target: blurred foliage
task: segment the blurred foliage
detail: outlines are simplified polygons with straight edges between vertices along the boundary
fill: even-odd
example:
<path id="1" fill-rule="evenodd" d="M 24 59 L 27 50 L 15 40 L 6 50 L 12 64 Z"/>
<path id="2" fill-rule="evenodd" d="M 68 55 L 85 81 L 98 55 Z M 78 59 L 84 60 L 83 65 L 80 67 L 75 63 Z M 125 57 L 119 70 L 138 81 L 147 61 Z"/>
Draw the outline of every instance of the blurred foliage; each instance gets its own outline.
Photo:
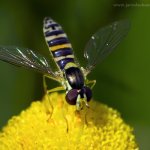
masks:
<path id="1" fill-rule="evenodd" d="M 42 24 L 44 16 L 50 16 L 62 25 L 64 29 L 67 33 L 75 51 L 78 59 L 82 61 L 83 55 L 83 50 L 86 43 L 94 32 L 99 28 L 113 21 L 125 18 L 128 18 L 131 22 L 131 29 L 128 35 L 125 39 L 110 56 L 93 71 L 89 77 L 89 79 L 96 79 L 97 83 L 93 91 L 95 99 L 101 99 L 102 102 L 119 110 L 126 121 L 134 127 L 138 142 L 141 148 L 142 149 L 146 150 L 150 149 L 149 139 L 150 137 L 150 96 L 149 92 L 150 78 L 150 46 L 149 42 L 150 28 L 150 21 L 149 17 L 150 11 L 150 0 L 120 0 L 108 0 L 110 1 L 103 0 L 99 1 L 95 0 L 81 0 L 71 1 L 67 0 L 59 1 L 46 0 L 42 1 L 38 0 L 15 0 L 11 2 L 7 0 L 0 0 L 0 18 L 1 22 L 0 27 L 0 45 L 15 45 L 23 47 L 27 47 L 37 51 L 44 55 L 48 55 L 48 49 L 45 43 L 42 31 Z M 42 79 L 42 75 L 22 68 L 18 68 L 3 62 L 0 62 L 0 126 L 2 127 L 12 115 L 18 114 L 23 109 L 29 106 L 32 100 L 41 99 L 43 94 Z M 56 86 L 55 81 L 50 81 L 49 88 Z"/>

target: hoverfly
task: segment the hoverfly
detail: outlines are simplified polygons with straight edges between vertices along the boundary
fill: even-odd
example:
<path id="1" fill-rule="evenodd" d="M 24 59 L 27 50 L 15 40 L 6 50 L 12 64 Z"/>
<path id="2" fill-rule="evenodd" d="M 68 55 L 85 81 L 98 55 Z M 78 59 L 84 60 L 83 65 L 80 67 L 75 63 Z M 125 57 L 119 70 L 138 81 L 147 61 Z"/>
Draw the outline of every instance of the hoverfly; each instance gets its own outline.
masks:
<path id="1" fill-rule="evenodd" d="M 50 17 L 46 17 L 44 20 L 43 30 L 45 39 L 47 44 L 49 48 L 50 55 L 51 55 L 57 67 L 57 71 L 54 71 L 51 66 L 49 59 L 46 58 L 38 53 L 26 48 L 25 49 L 17 47 L 0 46 L 0 60 L 19 66 L 30 68 L 43 74 L 43 81 L 45 91 L 48 93 L 61 90 L 66 90 L 66 101 L 72 105 L 76 105 L 77 110 L 81 109 L 84 103 L 88 106 L 88 102 L 92 99 L 92 91 L 91 89 L 95 86 L 96 80 L 89 81 L 86 77 L 95 67 L 97 63 L 101 61 L 112 52 L 112 51 L 120 42 L 124 38 L 128 32 L 130 25 L 127 20 L 116 21 L 109 25 L 102 28 L 95 33 L 90 39 L 84 51 L 84 56 L 87 61 L 87 66 L 81 67 L 77 61 L 74 57 L 74 52 L 73 52 L 71 44 L 68 39 L 66 34 L 63 30 L 61 26 L 52 19 Z M 47 88 L 45 78 L 47 77 L 57 81 L 61 84 L 61 86 L 47 91 Z"/>

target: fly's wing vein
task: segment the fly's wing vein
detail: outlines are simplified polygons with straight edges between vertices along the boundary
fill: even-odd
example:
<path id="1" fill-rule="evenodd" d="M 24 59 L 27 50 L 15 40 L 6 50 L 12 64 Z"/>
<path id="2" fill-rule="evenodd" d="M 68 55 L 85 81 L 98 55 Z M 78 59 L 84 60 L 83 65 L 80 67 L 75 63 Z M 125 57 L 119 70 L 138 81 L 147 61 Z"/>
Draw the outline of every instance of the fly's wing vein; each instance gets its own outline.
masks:
<path id="1" fill-rule="evenodd" d="M 51 78 L 55 78 L 59 80 L 60 79 L 60 75 L 57 74 L 52 71 L 49 61 L 44 57 L 38 53 L 35 52 L 29 49 L 25 48 L 21 48 L 13 46 L 0 46 L 0 60 L 2 60 L 11 64 L 13 64 L 17 66 L 29 68 L 31 69 L 39 72 L 46 75 Z"/>
<path id="2" fill-rule="evenodd" d="M 95 68 L 96 64 L 100 62 L 110 54 L 114 49 L 121 41 L 126 35 L 128 33 L 130 26 L 130 22 L 127 20 L 120 20 L 122 21 L 117 21 L 107 26 L 102 28 L 95 33 L 91 38 L 87 44 L 85 49 L 84 52 L 84 56 L 88 62 L 86 67 L 85 68 L 86 75 L 93 69 Z"/>

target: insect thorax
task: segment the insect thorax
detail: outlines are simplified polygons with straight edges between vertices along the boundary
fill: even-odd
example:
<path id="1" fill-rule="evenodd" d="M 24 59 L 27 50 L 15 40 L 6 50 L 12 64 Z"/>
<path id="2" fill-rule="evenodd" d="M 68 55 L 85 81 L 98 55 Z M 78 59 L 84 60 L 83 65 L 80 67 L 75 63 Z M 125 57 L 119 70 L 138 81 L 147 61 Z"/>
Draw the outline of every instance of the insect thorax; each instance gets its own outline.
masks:
<path id="1" fill-rule="evenodd" d="M 81 71 L 78 67 L 71 67 L 65 70 L 65 75 L 68 82 L 71 87 L 71 88 L 76 89 L 81 89 L 84 85 L 84 79 L 83 75 Z"/>

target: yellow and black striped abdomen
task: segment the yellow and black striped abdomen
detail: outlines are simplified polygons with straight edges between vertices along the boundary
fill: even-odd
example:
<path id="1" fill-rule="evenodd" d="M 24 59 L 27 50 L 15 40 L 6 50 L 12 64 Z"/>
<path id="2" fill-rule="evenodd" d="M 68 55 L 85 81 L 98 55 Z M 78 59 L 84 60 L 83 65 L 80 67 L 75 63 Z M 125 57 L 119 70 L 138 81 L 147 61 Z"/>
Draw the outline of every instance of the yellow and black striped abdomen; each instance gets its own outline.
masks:
<path id="1" fill-rule="evenodd" d="M 74 57 L 72 47 L 68 39 L 66 34 L 64 32 L 61 26 L 53 20 L 52 19 L 47 17 L 47 18 L 44 19 L 44 34 L 46 41 L 53 56 L 55 61 L 58 65 L 60 68 L 61 69 L 65 69 L 63 68 L 67 65 L 66 64 L 71 62 L 74 63 Z"/>

